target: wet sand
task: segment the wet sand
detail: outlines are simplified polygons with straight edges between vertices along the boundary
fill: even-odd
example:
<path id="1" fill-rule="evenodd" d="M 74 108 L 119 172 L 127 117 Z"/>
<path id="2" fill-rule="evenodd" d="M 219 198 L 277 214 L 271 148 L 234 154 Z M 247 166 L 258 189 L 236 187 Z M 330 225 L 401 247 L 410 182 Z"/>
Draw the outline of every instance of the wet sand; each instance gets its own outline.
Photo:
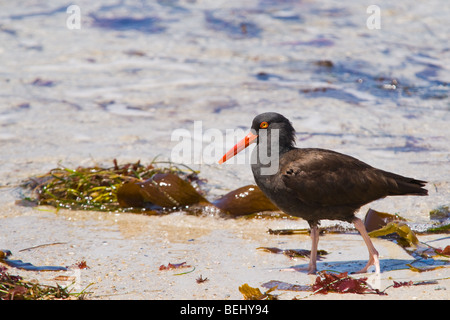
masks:
<path id="1" fill-rule="evenodd" d="M 449 92 L 448 7 L 445 1 L 433 1 L 411 7 L 385 1 L 380 2 L 382 23 L 380 31 L 366 28 L 366 5 L 349 4 L 249 1 L 244 4 L 231 1 L 161 1 L 145 4 L 78 1 L 81 12 L 81 29 L 67 29 L 66 2 L 16 1 L 2 5 L 0 31 L 0 153 L 0 248 L 12 250 L 13 258 L 39 265 L 68 265 L 85 259 L 90 269 L 81 271 L 81 288 L 91 283 L 92 299 L 242 299 L 238 287 L 245 283 L 257 288 L 271 279 L 309 286 L 315 278 L 300 272 L 279 271 L 294 265 L 304 265 L 308 262 L 256 250 L 260 246 L 310 249 L 308 236 L 274 236 L 267 233 L 267 229 L 307 227 L 305 222 L 278 220 L 224 220 L 214 216 L 200 217 L 185 216 L 182 212 L 160 217 L 125 214 L 55 210 L 51 208 L 28 208 L 15 205 L 22 192 L 17 186 L 25 179 L 61 165 L 69 167 L 100 165 L 111 166 L 114 158 L 121 162 L 150 162 L 155 156 L 170 160 L 176 141 L 170 140 L 175 129 L 194 130 L 194 121 L 201 121 L 203 132 L 217 127 L 221 132 L 238 128 L 246 132 L 255 114 L 275 110 L 290 118 L 297 130 L 298 146 L 327 148 L 352 155 L 376 167 L 428 181 L 429 196 L 388 198 L 372 203 L 370 207 L 379 211 L 398 213 L 414 224 L 430 224 L 429 211 L 448 203 L 450 193 Z M 321 238 L 319 248 L 331 253 L 318 264 L 318 268 L 352 272 L 362 267 L 368 257 L 364 244 L 358 235 L 327 235 Z M 380 252 L 382 269 L 381 289 L 394 282 L 449 278 L 448 267 L 420 274 L 404 269 L 405 264 L 415 260 L 401 248 L 388 240 L 374 239 L 375 245 Z M 248 164 L 217 165 L 208 158 L 202 163 L 186 163 L 201 171 L 200 177 L 207 179 L 208 195 L 211 199 L 254 181 Z M 316 295 L 309 297 L 307 293 L 283 292 L 280 298 L 305 297 L 309 299 L 449 299 L 449 279 L 436 284 L 388 289 L 388 296 L 360 295 Z M 179 271 L 159 271 L 159 265 L 184 262 L 196 269 L 187 274 L 173 275 Z M 57 273 L 13 270 L 26 278 L 52 282 Z M 450 244 L 447 235 L 419 236 L 420 240 L 442 248 Z M 25 248 L 55 242 L 65 243 L 19 252 Z M 200 138 L 203 148 L 212 142 L 203 134 Z M 200 285 L 194 280 L 201 275 L 210 279 Z M 369 207 L 364 207 L 357 215 L 362 218 Z M 224 151 L 231 146 L 220 140 Z"/>
<path id="2" fill-rule="evenodd" d="M 275 254 L 256 249 L 260 247 L 275 247 L 283 249 L 310 249 L 310 240 L 308 235 L 268 235 L 268 228 L 292 228 L 306 226 L 298 221 L 236 220 L 226 220 L 213 217 L 197 217 L 178 214 L 156 217 L 138 215 L 66 211 L 55 212 L 30 209 L 3 219 L 2 223 L 4 240 L 1 244 L 13 252 L 11 259 L 17 259 L 37 265 L 69 266 L 85 260 L 89 268 L 81 270 L 75 289 L 81 290 L 89 286 L 90 299 L 200 299 L 243 299 L 238 287 L 246 283 L 263 291 L 268 290 L 262 286 L 271 281 L 279 281 L 295 285 L 313 285 L 315 277 L 299 271 L 295 271 L 290 267 L 307 267 L 308 259 L 299 258 L 293 259 L 281 254 Z M 271 293 L 279 294 L 279 299 L 419 299 L 448 299 L 449 278 L 448 267 L 422 273 L 410 271 L 407 265 L 415 260 L 399 246 L 389 240 L 372 239 L 380 254 L 382 273 L 378 285 L 381 291 L 396 282 L 415 282 L 439 279 L 436 283 L 425 285 L 387 289 L 387 296 L 346 294 L 311 295 L 311 291 L 301 292 L 278 290 Z M 354 272 L 364 267 L 368 255 L 363 241 L 358 234 L 331 234 L 320 237 L 319 249 L 330 252 L 318 264 L 319 270 L 332 270 L 340 272 Z M 71 282 L 53 280 L 58 275 L 75 276 L 75 271 L 39 272 L 12 269 L 12 273 L 21 275 L 27 279 L 35 279 L 42 283 L 67 285 Z M 448 244 L 448 237 L 441 235 L 419 236 L 420 240 L 438 247 Z M 416 267 L 444 265 L 445 261 L 424 261 L 412 263 Z M 160 270 L 161 265 L 184 263 L 190 267 L 171 270 Z M 20 251 L 38 244 L 53 244 L 58 244 Z M 201 277 L 209 280 L 199 284 L 196 280 Z M 372 276 L 366 274 L 353 277 Z M 51 232 L 42 232 L 50 228 Z"/>

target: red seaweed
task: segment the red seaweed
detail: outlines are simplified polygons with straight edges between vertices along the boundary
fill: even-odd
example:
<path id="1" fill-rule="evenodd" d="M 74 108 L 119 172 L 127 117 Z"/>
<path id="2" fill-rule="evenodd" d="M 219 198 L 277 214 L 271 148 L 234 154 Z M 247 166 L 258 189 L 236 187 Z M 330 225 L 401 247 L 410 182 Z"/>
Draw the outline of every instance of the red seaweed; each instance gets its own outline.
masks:
<path id="1" fill-rule="evenodd" d="M 186 265 L 186 262 L 181 262 L 183 263 L 174 264 L 170 263 L 169 262 L 167 266 L 163 265 L 162 264 L 159 268 L 160 271 L 165 270 L 170 270 L 182 268 L 187 268 L 191 267 L 190 265 Z"/>
<path id="2" fill-rule="evenodd" d="M 366 282 L 367 278 L 355 278 L 348 276 L 348 272 L 340 273 L 332 273 L 324 271 L 320 271 L 318 276 L 313 286 L 314 293 L 326 294 L 330 292 L 339 293 L 369 294 L 384 294 L 376 289 L 374 289 Z"/>

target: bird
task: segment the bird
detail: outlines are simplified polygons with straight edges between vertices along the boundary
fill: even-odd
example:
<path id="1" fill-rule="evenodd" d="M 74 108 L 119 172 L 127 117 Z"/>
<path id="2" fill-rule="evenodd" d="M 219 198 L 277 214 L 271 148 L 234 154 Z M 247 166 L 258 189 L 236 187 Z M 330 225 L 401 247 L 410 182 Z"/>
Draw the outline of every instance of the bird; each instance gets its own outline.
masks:
<path id="1" fill-rule="evenodd" d="M 289 215 L 302 218 L 308 222 L 312 244 L 309 264 L 307 270 L 307 274 L 315 274 L 317 270 L 317 253 L 319 238 L 319 227 L 321 219 L 346 221 L 353 224 L 362 237 L 369 252 L 369 259 L 365 267 L 356 273 L 367 273 L 371 265 L 375 267 L 376 274 L 380 274 L 380 266 L 379 255 L 369 236 L 362 220 L 355 215 L 359 208 L 375 200 L 390 196 L 410 195 L 419 196 L 425 196 L 429 193 L 424 187 L 427 182 L 375 168 L 351 156 L 331 150 L 316 148 L 299 148 L 295 147 L 296 132 L 291 122 L 281 114 L 273 112 L 266 112 L 256 116 L 253 120 L 250 132 L 218 161 L 222 164 L 252 144 L 256 144 L 251 156 L 251 167 L 256 184 L 261 190 L 280 210 Z"/>

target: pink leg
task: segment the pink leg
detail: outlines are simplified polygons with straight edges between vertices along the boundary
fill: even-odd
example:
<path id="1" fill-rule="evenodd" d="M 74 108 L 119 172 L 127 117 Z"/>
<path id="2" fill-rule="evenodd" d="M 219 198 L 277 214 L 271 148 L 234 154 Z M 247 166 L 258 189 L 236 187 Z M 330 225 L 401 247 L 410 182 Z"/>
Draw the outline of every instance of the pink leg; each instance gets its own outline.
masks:
<path id="1" fill-rule="evenodd" d="M 315 274 L 317 270 L 316 265 L 317 257 L 317 253 L 319 238 L 319 231 L 317 225 L 315 225 L 311 227 L 311 234 L 312 244 L 310 258 L 309 266 L 308 270 L 308 274 Z"/>
<path id="2" fill-rule="evenodd" d="M 358 273 L 366 273 L 370 266 L 374 265 L 376 270 L 376 274 L 380 274 L 380 265 L 378 255 L 379 257 L 379 255 L 372 242 L 361 219 L 355 217 L 352 222 L 353 222 L 355 227 L 359 232 L 364 240 L 369 252 L 369 260 L 367 264 L 364 268 L 357 272 Z"/>

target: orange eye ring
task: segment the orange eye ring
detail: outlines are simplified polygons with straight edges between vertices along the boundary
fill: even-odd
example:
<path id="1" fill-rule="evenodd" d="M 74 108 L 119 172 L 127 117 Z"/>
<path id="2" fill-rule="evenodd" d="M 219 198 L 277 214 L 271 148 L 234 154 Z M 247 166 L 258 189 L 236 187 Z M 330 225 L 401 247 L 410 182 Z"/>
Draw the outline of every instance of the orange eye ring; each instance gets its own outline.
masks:
<path id="1" fill-rule="evenodd" d="M 268 122 L 264 121 L 265 122 L 261 122 L 260 127 L 260 128 L 265 129 L 269 126 Z"/>

